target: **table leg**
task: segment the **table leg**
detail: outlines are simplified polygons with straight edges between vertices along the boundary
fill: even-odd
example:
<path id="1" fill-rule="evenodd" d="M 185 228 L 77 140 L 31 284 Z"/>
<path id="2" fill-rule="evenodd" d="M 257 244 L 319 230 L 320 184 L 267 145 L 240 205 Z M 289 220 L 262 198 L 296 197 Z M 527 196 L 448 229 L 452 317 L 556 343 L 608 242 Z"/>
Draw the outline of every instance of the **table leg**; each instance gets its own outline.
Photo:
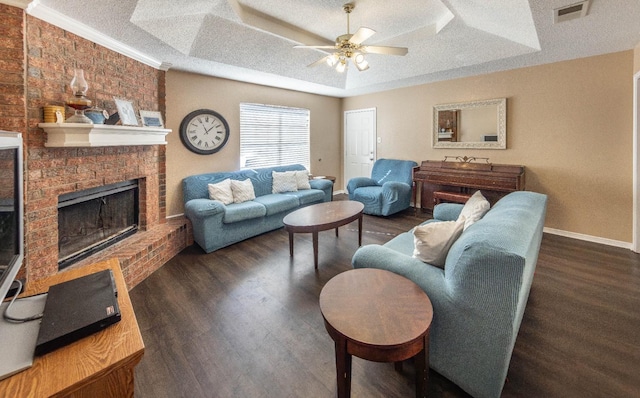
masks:
<path id="1" fill-rule="evenodd" d="M 339 237 L 338 228 L 335 228 L 335 233 L 336 237 Z"/>
<path id="2" fill-rule="evenodd" d="M 429 372 L 429 332 L 428 330 L 424 337 L 424 345 L 422 350 L 417 354 L 415 358 L 416 378 L 416 398 L 423 398 L 427 397 L 428 388 Z"/>
<path id="3" fill-rule="evenodd" d="M 294 236 L 293 232 L 289 232 L 289 241 L 290 257 L 293 257 L 294 249 Z"/>
<path id="4" fill-rule="evenodd" d="M 313 245 L 314 257 L 314 266 L 316 270 L 318 267 L 318 232 L 316 231 L 315 230 L 312 234 Z"/>
<path id="5" fill-rule="evenodd" d="M 337 385 L 337 394 L 338 398 L 350 398 L 351 377 L 352 357 L 347 351 L 346 338 L 335 342 L 336 365 Z"/>
<path id="6" fill-rule="evenodd" d="M 362 224 L 363 216 L 361 212 L 358 219 L 358 238 L 359 246 L 362 246 Z"/>

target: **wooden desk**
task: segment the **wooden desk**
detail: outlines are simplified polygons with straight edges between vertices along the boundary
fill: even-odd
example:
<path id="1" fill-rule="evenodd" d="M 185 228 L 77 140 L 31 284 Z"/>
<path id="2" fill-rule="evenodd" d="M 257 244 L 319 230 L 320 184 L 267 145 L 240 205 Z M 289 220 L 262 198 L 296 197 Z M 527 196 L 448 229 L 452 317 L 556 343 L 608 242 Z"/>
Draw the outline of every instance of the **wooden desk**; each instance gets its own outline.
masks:
<path id="1" fill-rule="evenodd" d="M 36 358 L 32 367 L 0 382 L 0 397 L 64 397 L 68 396 L 79 397 L 134 397 L 134 368 L 143 356 L 144 346 L 119 263 L 117 259 L 112 259 L 80 268 L 66 271 L 38 281 L 29 283 L 25 295 L 30 295 L 48 291 L 49 286 L 109 268 L 113 270 L 118 292 L 118 302 L 121 312 L 121 321 L 103 330 L 50 353 Z"/>

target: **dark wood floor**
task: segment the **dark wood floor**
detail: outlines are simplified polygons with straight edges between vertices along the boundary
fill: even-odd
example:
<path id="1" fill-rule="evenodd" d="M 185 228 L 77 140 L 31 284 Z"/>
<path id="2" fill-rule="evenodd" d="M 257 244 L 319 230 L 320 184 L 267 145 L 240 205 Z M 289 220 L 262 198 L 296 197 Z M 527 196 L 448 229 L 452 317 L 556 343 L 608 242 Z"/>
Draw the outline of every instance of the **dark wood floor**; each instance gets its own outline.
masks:
<path id="1" fill-rule="evenodd" d="M 280 229 L 209 254 L 195 246 L 189 247 L 132 290 L 131 296 L 146 347 L 144 356 L 136 371 L 135 388 L 137 397 L 332 397 L 336 394 L 333 342 L 325 331 L 318 303 L 319 293 L 326 282 L 335 275 L 351 268 L 350 259 L 357 247 L 357 222 L 340 228 L 339 239 L 332 231 L 320 232 L 319 269 L 314 271 L 310 234 L 296 234 L 295 257 L 289 258 L 287 233 Z M 630 251 L 545 234 L 529 300 L 514 351 L 503 397 L 640 397 L 640 256 Z M 412 364 L 407 362 L 403 372 L 396 372 L 392 364 L 369 362 L 353 357 L 352 397 L 415 397 Z M 427 218 L 427 214 L 416 217 L 411 210 L 388 218 L 365 216 L 363 244 L 383 243 Z M 431 397 L 464 397 L 468 395 L 431 370 Z"/>

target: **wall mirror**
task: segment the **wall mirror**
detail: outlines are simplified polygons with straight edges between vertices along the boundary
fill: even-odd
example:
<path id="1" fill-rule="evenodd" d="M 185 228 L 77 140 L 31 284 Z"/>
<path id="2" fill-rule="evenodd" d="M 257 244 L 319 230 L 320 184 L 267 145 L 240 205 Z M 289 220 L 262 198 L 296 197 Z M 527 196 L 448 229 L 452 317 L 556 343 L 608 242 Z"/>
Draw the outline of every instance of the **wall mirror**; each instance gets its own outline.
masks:
<path id="1" fill-rule="evenodd" d="M 484 149 L 506 149 L 506 98 L 494 99 L 435 105 L 433 109 L 433 125 L 432 142 L 433 148 L 461 148 Z"/>

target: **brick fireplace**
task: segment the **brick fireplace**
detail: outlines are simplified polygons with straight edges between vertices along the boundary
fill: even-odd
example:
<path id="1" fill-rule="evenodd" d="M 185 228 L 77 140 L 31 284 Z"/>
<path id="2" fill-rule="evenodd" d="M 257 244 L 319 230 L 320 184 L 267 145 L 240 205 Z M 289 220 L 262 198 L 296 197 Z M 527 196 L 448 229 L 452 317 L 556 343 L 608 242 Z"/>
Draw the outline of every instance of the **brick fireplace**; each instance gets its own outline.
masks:
<path id="1" fill-rule="evenodd" d="M 109 257 L 118 257 L 129 288 L 133 287 L 183 248 L 189 243 L 188 223 L 183 219 L 166 220 L 165 145 L 148 145 L 60 148 L 46 147 L 47 134 L 37 125 L 43 122 L 43 106 L 48 105 L 62 105 L 70 95 L 69 83 L 75 67 L 84 69 L 89 88 L 87 95 L 95 105 L 112 113 L 116 111 L 113 97 L 131 100 L 135 109 L 165 111 L 165 72 L 143 64 L 28 15 L 21 8 L 0 4 L 0 76 L 0 129 L 22 133 L 25 147 L 25 265 L 27 279 L 38 279 L 58 272 L 57 204 L 60 195 L 108 184 L 131 180 L 140 180 L 139 192 L 140 198 L 139 232 L 107 249 L 72 266 L 77 267 Z"/>

